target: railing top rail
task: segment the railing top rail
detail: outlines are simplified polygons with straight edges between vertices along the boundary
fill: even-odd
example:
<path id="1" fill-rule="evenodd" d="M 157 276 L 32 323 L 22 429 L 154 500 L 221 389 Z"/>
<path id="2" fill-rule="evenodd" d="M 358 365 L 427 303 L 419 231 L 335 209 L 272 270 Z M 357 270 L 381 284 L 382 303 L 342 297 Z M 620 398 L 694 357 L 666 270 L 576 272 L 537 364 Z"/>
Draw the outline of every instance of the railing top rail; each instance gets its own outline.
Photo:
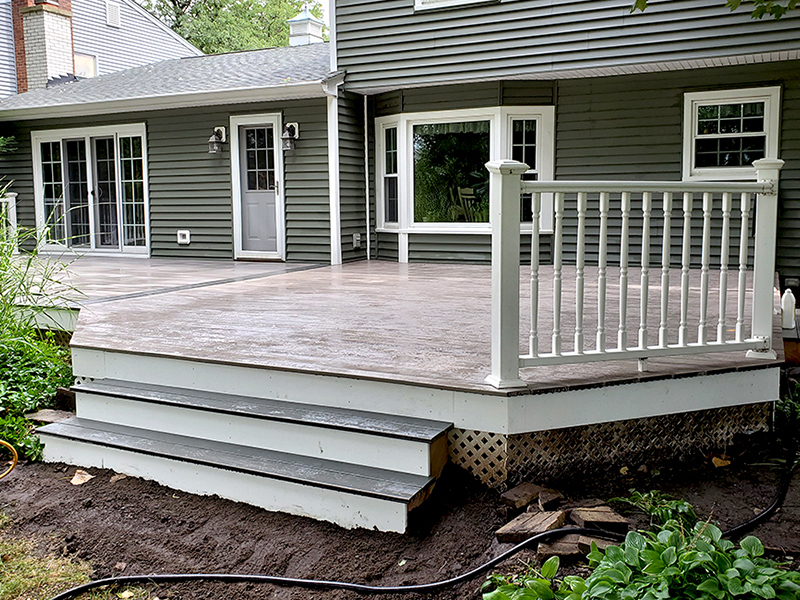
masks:
<path id="1" fill-rule="evenodd" d="M 703 182 L 646 181 L 522 181 L 522 192 L 556 193 L 561 192 L 602 192 L 617 193 L 621 192 L 640 193 L 644 192 L 661 193 L 750 193 L 754 194 L 759 193 L 766 194 L 775 193 L 774 182 Z"/>

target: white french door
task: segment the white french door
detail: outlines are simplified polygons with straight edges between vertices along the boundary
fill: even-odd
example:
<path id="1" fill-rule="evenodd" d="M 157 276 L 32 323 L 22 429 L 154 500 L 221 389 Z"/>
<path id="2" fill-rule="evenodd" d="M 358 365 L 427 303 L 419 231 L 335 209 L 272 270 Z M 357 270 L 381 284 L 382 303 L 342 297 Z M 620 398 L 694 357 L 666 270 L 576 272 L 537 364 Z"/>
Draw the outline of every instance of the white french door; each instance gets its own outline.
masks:
<path id="1" fill-rule="evenodd" d="M 149 250 L 148 192 L 146 147 L 144 124 L 134 125 L 33 132 L 33 150 L 37 225 L 40 232 L 40 248 L 45 251 L 63 251 L 65 247 L 82 251 L 135 254 L 147 254 Z"/>

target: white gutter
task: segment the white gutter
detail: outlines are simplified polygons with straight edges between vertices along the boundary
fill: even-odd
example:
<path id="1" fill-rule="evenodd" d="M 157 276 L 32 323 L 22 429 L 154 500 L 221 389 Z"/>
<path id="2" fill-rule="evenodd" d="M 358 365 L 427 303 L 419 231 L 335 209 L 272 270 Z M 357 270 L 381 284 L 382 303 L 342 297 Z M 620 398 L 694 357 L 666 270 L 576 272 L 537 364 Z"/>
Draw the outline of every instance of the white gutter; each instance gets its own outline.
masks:
<path id="1" fill-rule="evenodd" d="M 211 91 L 204 91 L 94 102 L 4 110 L 0 101 L 0 121 L 28 120 L 61 117 L 86 116 L 204 106 L 309 98 L 321 98 L 327 96 L 328 80 L 288 84 L 266 87 Z"/>

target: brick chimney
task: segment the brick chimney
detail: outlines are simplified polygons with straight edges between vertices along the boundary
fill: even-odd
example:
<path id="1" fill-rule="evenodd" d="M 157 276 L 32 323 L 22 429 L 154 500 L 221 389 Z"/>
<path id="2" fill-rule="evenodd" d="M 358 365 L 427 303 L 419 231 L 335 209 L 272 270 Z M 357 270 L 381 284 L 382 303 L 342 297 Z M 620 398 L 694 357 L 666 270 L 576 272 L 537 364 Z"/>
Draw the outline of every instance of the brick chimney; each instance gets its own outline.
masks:
<path id="1" fill-rule="evenodd" d="M 18 92 L 22 93 L 30 90 L 45 88 L 48 79 L 74 73 L 74 59 L 71 0 L 12 0 L 12 12 L 17 73 Z"/>

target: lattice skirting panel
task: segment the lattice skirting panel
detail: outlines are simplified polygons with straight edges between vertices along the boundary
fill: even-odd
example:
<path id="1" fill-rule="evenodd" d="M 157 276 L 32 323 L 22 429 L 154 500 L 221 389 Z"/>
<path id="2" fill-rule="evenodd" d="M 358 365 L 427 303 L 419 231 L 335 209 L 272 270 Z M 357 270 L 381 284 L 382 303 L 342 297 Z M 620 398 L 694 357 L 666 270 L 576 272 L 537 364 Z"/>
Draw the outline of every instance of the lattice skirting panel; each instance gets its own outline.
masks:
<path id="1" fill-rule="evenodd" d="M 561 477 L 567 473 L 580 474 L 627 467 L 634 469 L 644 463 L 650 467 L 695 459 L 715 450 L 723 450 L 732 443 L 734 434 L 752 431 L 761 431 L 769 429 L 772 407 L 770 402 L 749 405 L 598 424 L 523 434 L 509 435 L 454 429 L 449 433 L 449 448 L 451 460 L 490 487 L 501 487 L 507 482 L 533 475 L 539 482 Z"/>

